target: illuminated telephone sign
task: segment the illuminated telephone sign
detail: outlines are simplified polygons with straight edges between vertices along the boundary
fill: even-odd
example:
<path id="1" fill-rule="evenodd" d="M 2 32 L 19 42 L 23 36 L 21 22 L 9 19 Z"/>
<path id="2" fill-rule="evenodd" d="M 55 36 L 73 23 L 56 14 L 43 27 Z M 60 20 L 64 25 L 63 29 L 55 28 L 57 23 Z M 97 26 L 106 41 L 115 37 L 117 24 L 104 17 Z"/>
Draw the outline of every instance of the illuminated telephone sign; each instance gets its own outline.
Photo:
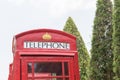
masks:
<path id="1" fill-rule="evenodd" d="M 57 42 L 35 42 L 25 41 L 24 44 L 24 48 L 41 48 L 45 49 L 43 48 L 48 49 L 70 49 L 70 44 L 69 43 Z"/>
<path id="2" fill-rule="evenodd" d="M 24 32 L 14 36 L 13 41 L 12 47 L 13 53 L 13 63 L 10 64 L 10 69 L 9 76 L 8 80 L 80 80 L 79 70 L 78 63 L 78 55 L 76 47 L 76 38 L 73 36 L 69 34 L 62 31 L 49 29 L 36 29 L 38 30 L 33 30 Z"/>

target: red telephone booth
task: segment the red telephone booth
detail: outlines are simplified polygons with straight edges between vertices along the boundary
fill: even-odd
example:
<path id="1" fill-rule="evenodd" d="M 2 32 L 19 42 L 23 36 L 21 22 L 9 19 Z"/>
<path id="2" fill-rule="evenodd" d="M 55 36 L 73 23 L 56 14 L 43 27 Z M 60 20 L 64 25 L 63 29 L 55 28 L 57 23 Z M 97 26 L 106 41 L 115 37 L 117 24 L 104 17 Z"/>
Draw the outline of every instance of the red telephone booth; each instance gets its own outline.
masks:
<path id="1" fill-rule="evenodd" d="M 78 61 L 78 54 L 76 48 L 76 38 L 73 36 L 64 32 L 56 30 L 46 29 L 39 29 L 37 30 L 33 30 L 21 33 L 17 35 L 13 38 L 13 59 L 14 57 L 13 62 L 10 66 L 9 80 L 80 80 L 79 74 Z"/>

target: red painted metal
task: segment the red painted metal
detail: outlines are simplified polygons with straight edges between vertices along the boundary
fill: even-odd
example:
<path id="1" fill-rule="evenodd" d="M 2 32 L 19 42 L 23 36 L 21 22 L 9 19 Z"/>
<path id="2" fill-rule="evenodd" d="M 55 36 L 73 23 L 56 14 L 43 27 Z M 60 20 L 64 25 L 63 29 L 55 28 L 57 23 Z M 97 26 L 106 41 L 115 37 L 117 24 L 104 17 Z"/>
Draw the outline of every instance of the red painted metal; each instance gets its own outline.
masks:
<path id="1" fill-rule="evenodd" d="M 72 35 L 69 34 L 62 31 L 49 29 L 39 29 L 35 30 L 32 30 L 24 32 L 14 36 L 12 45 L 13 57 L 13 63 L 8 67 L 10 67 L 8 80 L 80 80 L 79 70 L 78 63 L 78 55 L 76 47 L 76 38 Z M 44 67 L 43 68 L 41 67 L 40 66 L 40 65 Z M 41 71 L 37 70 L 40 69 L 41 69 Z M 36 68 L 37 67 L 39 68 Z"/>

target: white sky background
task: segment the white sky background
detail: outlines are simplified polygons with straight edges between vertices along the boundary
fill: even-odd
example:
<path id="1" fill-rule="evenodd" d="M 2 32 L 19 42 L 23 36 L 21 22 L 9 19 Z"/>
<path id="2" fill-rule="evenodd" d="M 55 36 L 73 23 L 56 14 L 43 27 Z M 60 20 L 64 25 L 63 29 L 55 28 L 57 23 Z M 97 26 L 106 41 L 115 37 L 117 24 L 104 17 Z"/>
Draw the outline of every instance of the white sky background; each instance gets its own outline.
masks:
<path id="1" fill-rule="evenodd" d="M 90 50 L 90 46 L 92 31 L 93 22 L 95 13 L 96 5 L 96 0 L 0 0 L 0 37 L 1 35 L 0 44 L 0 80 L 8 80 L 9 69 L 9 65 L 12 61 L 13 60 L 12 49 L 12 40 L 13 36 L 21 32 L 34 29 L 46 28 L 62 30 L 68 17 L 71 16 L 76 24 L 78 29 L 81 34 L 82 38 L 83 38 L 86 45 L 88 49 L 88 51 Z"/>

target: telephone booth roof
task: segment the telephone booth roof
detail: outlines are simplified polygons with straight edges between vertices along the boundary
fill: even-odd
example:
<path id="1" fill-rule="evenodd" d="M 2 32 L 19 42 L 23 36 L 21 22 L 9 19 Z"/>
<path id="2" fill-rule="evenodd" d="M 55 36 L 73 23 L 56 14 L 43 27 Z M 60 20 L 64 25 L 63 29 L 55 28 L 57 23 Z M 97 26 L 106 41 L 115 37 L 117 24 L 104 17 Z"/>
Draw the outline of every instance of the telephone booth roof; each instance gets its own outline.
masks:
<path id="1" fill-rule="evenodd" d="M 57 51 L 55 50 L 60 51 L 76 51 L 76 37 L 75 37 L 72 35 L 62 31 L 50 29 L 35 29 L 37 30 L 32 30 L 20 33 L 20 34 L 14 36 L 13 40 L 12 49 L 14 54 L 15 52 L 16 51 Z"/>

